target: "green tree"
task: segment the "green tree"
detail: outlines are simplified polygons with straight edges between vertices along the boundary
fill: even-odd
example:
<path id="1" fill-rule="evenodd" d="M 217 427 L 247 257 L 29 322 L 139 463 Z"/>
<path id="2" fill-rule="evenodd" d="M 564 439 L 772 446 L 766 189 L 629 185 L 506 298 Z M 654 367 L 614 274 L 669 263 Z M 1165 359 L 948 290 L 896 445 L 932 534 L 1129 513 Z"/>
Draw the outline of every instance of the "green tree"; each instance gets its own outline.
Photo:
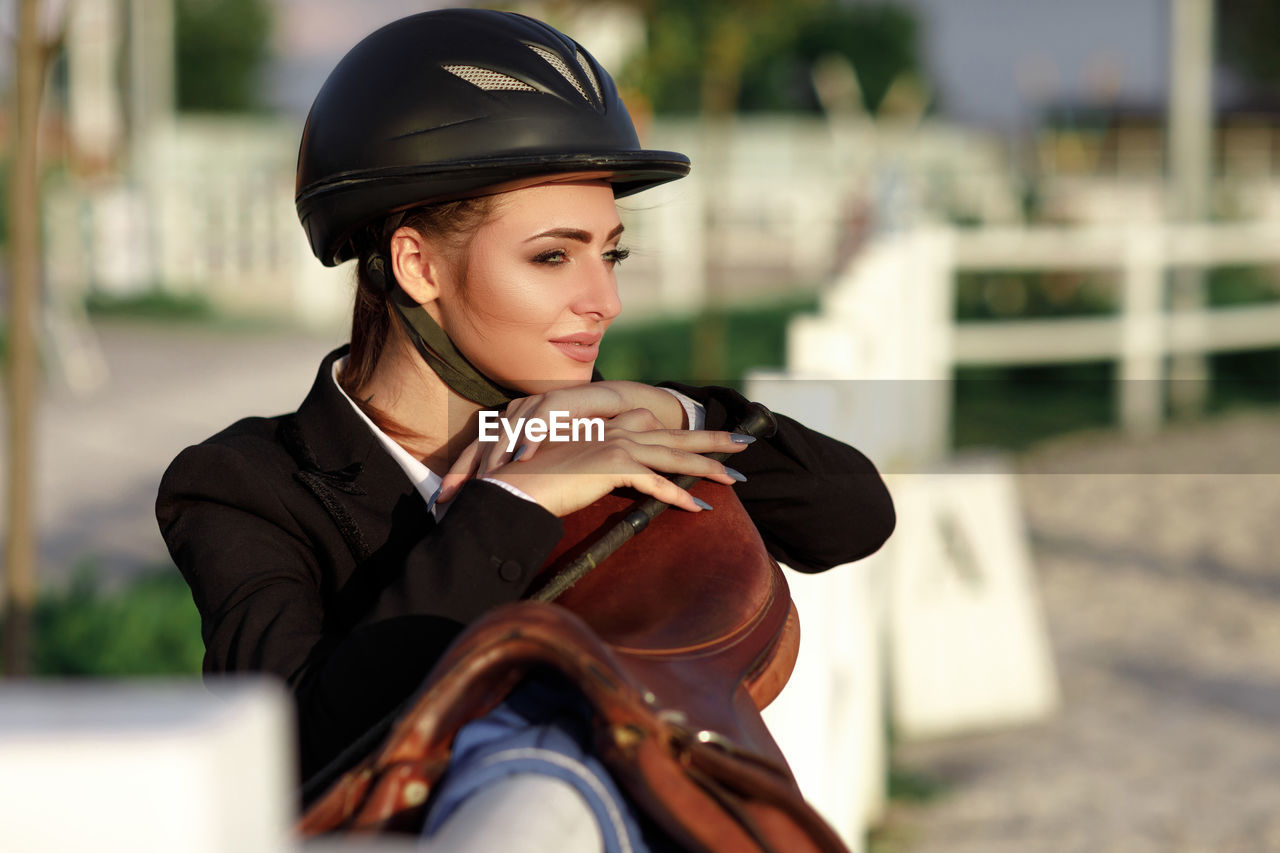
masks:
<path id="1" fill-rule="evenodd" d="M 43 594 L 34 611 L 33 668 L 37 675 L 119 677 L 147 675 L 194 675 L 200 672 L 203 650 L 199 617 L 189 590 L 178 571 L 170 565 L 143 572 L 118 589 L 106 591 L 94 580 L 96 573 L 91 563 L 82 566 L 67 589 Z"/>
<path id="2" fill-rule="evenodd" d="M 755 0 L 746 3 L 723 0 L 689 3 L 678 0 L 636 0 L 649 26 L 647 48 L 622 75 L 645 94 L 656 111 L 724 114 L 738 110 L 814 110 L 819 106 L 809 78 L 814 62 L 833 53 L 847 57 L 857 72 L 867 108 L 875 110 L 894 79 L 903 74 L 919 74 L 916 18 L 910 10 L 891 4 L 849 4 L 834 0 Z"/>
<path id="3" fill-rule="evenodd" d="M 905 76 L 921 77 L 922 70 L 918 54 L 918 18 L 907 8 L 890 5 L 847 5 L 829 1 L 799 26 L 793 39 L 771 54 L 761 56 L 749 65 L 743 80 L 740 108 L 744 110 L 799 111 L 820 109 L 820 105 L 812 85 L 812 70 L 817 62 L 829 56 L 841 56 L 848 60 L 856 73 L 865 107 L 869 112 L 877 112 L 893 81 Z"/>
<path id="4" fill-rule="evenodd" d="M 732 113 L 738 106 L 744 69 L 755 62 L 759 56 L 776 53 L 793 40 L 803 22 L 830 0 L 792 0 L 784 3 L 773 0 L 707 0 L 695 4 L 677 0 L 636 0 L 635 5 L 644 15 L 648 28 L 647 49 L 624 74 L 649 98 L 657 112 L 702 112 L 711 116 Z"/>
<path id="5" fill-rule="evenodd" d="M 268 52 L 273 20 L 270 5 L 264 0 L 175 0 L 176 97 L 178 110 L 231 112 L 256 110 L 263 107 L 261 73 Z"/>
<path id="6" fill-rule="evenodd" d="M 1218 54 L 1222 63 L 1261 87 L 1280 85 L 1280 51 L 1276 51 L 1276 37 L 1280 30 L 1280 4 L 1263 0 L 1217 0 L 1218 25 L 1217 30 Z"/>

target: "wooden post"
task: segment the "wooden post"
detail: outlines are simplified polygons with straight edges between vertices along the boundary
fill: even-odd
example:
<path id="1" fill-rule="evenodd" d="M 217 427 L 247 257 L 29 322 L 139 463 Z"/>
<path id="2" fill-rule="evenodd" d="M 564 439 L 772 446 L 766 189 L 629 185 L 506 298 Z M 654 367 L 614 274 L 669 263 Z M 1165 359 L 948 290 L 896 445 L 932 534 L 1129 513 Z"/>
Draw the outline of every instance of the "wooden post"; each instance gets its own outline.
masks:
<path id="1" fill-rule="evenodd" d="M 1163 419 L 1163 400 L 1161 392 L 1165 346 L 1162 336 L 1163 322 L 1163 275 L 1166 265 L 1162 256 L 1165 231 L 1143 227 L 1134 229 L 1127 242 L 1121 302 L 1121 347 L 1117 386 L 1119 418 L 1124 428 L 1133 435 L 1149 434 L 1157 430 Z"/>
<path id="2" fill-rule="evenodd" d="M 1168 133 L 1170 217 L 1177 222 L 1202 222 L 1209 214 L 1213 164 L 1213 122 L 1212 89 L 1214 12 L 1212 0 L 1176 0 L 1171 4 L 1170 73 Z M 1177 354 L 1171 359 L 1169 392 L 1172 409 L 1178 416 L 1191 417 L 1201 414 L 1207 398 L 1209 373 L 1207 356 L 1202 352 L 1190 351 Z M 1196 266 L 1173 269 L 1170 305 L 1173 312 L 1191 316 L 1205 309 L 1205 269 Z"/>
<path id="3" fill-rule="evenodd" d="M 39 0 L 20 0 L 17 9 L 17 42 L 15 58 L 15 129 L 9 205 L 11 274 L 9 291 L 7 373 L 5 387 L 8 418 L 8 488 L 5 592 L 6 596 L 3 662 L 6 676 L 25 676 L 30 670 L 30 619 L 36 596 L 36 546 L 34 508 L 35 423 L 39 375 L 39 363 L 36 334 L 39 315 L 40 263 L 40 218 L 37 165 L 38 119 L 44 69 L 44 48 L 38 30 Z"/>

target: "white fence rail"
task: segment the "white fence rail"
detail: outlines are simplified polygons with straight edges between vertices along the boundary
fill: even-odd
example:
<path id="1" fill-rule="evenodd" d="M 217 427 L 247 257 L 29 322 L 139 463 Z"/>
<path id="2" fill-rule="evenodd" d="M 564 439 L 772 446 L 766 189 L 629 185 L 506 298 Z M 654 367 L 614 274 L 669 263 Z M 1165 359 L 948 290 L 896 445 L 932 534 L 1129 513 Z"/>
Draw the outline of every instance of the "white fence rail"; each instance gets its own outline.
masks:
<path id="1" fill-rule="evenodd" d="M 944 457 L 949 447 L 949 381 L 959 366 L 1037 364 L 1111 359 L 1118 364 L 1116 390 L 1120 420 L 1127 429 L 1146 432 L 1159 424 L 1165 407 L 1160 380 L 1168 379 L 1168 357 L 1280 347 L 1280 302 L 1228 307 L 1171 308 L 1167 293 L 1172 272 L 1179 269 L 1280 264 L 1280 222 L 1200 225 L 1142 224 L 1129 227 L 930 229 L 887 235 L 856 258 L 824 299 L 818 316 L 796 318 L 790 333 L 788 367 L 793 375 L 863 380 L 927 380 L 914 393 L 936 396 L 932 409 L 943 422 L 926 426 L 913 417 L 889 432 L 906 438 L 910 446 L 884 449 L 893 458 L 904 456 L 922 463 Z M 962 271 L 1073 270 L 1113 270 L 1118 274 L 1117 312 L 1105 316 L 960 322 L 955 319 L 955 276 Z"/>
<path id="2" fill-rule="evenodd" d="M 903 218 L 926 205 L 987 221 L 1009 221 L 1018 215 L 1016 197 L 997 144 L 974 132 L 941 125 L 895 128 L 855 122 L 833 125 L 819 119 L 769 117 L 737 121 L 730 133 L 710 131 L 695 121 L 657 122 L 645 144 L 688 153 L 696 167 L 689 178 L 621 203 L 634 253 L 620 277 L 629 316 L 695 310 L 707 302 L 775 295 L 780 286 L 816 287 L 833 274 L 837 259 L 882 210 Z M 75 239 L 49 241 L 49 265 L 55 285 L 72 292 L 92 288 L 121 294 L 158 285 L 176 293 L 200 293 L 221 308 L 240 313 L 293 314 L 318 325 L 340 323 L 350 304 L 349 273 L 328 271 L 311 257 L 291 203 L 300 123 L 285 119 L 247 119 L 183 116 L 135 140 L 131 172 L 111 180 L 61 186 L 49 195 L 48 231 Z"/>

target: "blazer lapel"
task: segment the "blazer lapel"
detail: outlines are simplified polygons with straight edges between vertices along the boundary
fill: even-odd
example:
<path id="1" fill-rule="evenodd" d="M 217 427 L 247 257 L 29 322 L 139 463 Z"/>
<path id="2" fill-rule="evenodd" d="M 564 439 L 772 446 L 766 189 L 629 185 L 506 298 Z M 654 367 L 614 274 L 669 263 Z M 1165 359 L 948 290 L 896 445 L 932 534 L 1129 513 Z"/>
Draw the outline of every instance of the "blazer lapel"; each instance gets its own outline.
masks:
<path id="1" fill-rule="evenodd" d="M 411 482 L 352 407 L 333 380 L 333 363 L 348 352 L 345 346 L 329 354 L 321 364 L 312 388 L 294 416 L 282 423 L 283 439 L 300 466 L 294 477 L 316 497 L 333 520 L 357 563 L 362 563 L 381 548 L 391 534 L 393 514 L 406 512 L 406 503 L 422 516 L 421 524 L 434 523 L 425 503 Z"/>

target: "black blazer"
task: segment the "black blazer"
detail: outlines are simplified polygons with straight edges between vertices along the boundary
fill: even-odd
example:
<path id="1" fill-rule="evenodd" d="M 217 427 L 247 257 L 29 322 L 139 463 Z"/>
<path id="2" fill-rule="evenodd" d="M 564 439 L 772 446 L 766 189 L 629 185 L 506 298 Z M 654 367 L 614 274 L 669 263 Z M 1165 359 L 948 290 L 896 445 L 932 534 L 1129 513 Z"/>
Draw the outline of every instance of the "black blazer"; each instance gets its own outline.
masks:
<path id="1" fill-rule="evenodd" d="M 562 534 L 561 521 L 545 510 L 490 483 L 472 481 L 458 492 L 445 519 L 437 525 L 419 494 L 331 379 L 333 361 L 345 354 L 345 347 L 325 357 L 311 391 L 295 414 L 242 420 L 177 456 L 162 479 L 156 510 L 161 531 L 202 615 L 206 673 L 253 671 L 275 674 L 288 682 L 297 703 L 302 778 L 310 776 L 414 691 L 454 636 L 484 610 L 520 598 Z M 735 488 L 776 559 L 802 571 L 818 571 L 868 555 L 882 544 L 895 525 L 891 500 L 871 462 L 851 448 L 781 417 L 778 435 L 735 456 L 732 464 L 749 478 Z M 747 401 L 730 389 L 674 386 L 706 406 L 708 428 L 725 428 L 740 419 Z"/>

